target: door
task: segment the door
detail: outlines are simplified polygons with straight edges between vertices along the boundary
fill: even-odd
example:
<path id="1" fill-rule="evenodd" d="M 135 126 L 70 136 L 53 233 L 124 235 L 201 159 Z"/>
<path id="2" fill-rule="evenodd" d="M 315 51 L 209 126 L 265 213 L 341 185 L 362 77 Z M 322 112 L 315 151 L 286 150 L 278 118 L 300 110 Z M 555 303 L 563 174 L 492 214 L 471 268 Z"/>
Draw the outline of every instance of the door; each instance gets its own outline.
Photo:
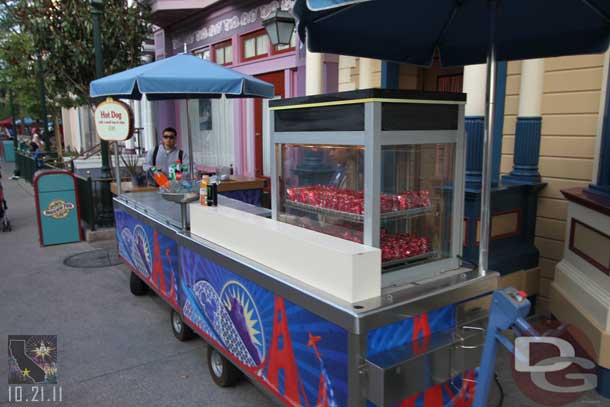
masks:
<path id="1" fill-rule="evenodd" d="M 263 148 L 262 125 L 262 100 L 257 97 L 254 101 L 254 111 L 255 133 L 255 175 L 259 177 L 263 176 Z M 257 78 L 274 85 L 274 94 L 283 98 L 285 97 L 284 76 L 284 71 L 273 72 L 256 76 Z"/>

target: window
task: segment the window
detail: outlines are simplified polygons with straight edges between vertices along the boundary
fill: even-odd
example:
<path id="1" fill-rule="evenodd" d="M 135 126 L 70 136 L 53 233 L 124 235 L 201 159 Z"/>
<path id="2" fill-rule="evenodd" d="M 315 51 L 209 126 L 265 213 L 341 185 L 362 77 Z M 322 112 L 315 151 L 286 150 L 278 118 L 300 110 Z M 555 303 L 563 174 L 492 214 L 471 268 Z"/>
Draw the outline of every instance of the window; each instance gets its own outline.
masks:
<path id="1" fill-rule="evenodd" d="M 267 56 L 269 52 L 269 40 L 267 35 L 264 30 L 259 30 L 259 31 L 246 35 L 242 37 L 243 53 L 243 59 L 247 60 L 259 58 Z"/>
<path id="2" fill-rule="evenodd" d="M 195 51 L 194 54 L 196 56 L 200 58 L 205 60 L 209 60 L 211 59 L 210 50 L 209 48 L 205 48 L 205 49 Z"/>
<path id="3" fill-rule="evenodd" d="M 288 52 L 292 51 L 296 48 L 297 36 L 296 29 L 291 38 L 290 43 L 289 45 L 278 45 L 272 48 L 272 54 L 276 54 Z"/>
<path id="4" fill-rule="evenodd" d="M 441 75 L 437 77 L 437 92 L 462 92 L 463 78 L 463 74 L 455 74 L 451 75 Z"/>
<path id="5" fill-rule="evenodd" d="M 215 47 L 215 60 L 214 62 L 220 65 L 228 65 L 232 64 L 232 45 L 230 40 L 225 42 L 217 44 Z"/>
<path id="6" fill-rule="evenodd" d="M 187 123 L 190 127 L 192 137 L 193 157 L 193 162 L 195 166 L 199 165 L 207 167 L 228 166 L 235 162 L 233 108 L 233 100 L 224 97 L 217 99 L 188 99 L 190 124 L 187 120 L 186 107 L 187 101 L 180 101 L 180 121 L 183 132 L 187 131 Z"/>

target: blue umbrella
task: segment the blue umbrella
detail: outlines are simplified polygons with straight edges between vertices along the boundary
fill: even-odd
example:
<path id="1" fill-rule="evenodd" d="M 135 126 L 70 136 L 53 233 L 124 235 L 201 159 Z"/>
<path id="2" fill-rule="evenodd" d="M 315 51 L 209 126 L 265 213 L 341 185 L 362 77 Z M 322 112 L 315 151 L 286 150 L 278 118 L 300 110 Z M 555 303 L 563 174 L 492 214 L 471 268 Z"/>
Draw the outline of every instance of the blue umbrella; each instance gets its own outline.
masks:
<path id="1" fill-rule="evenodd" d="M 297 0 L 293 10 L 299 21 L 299 32 L 303 36 L 307 30 L 307 43 L 310 50 L 316 52 L 326 52 L 396 61 L 422 65 L 430 65 L 435 51 L 439 51 L 441 63 L 446 66 L 450 66 L 485 63 L 488 56 L 490 34 L 493 30 L 496 60 L 516 60 L 604 52 L 608 47 L 610 39 L 610 0 L 506 0 L 502 1 L 478 0 L 437 0 L 429 1 L 397 0 Z"/>
<path id="2" fill-rule="evenodd" d="M 227 97 L 253 97 L 272 98 L 274 94 L 273 85 L 255 78 L 188 54 L 181 54 L 137 67 L 90 82 L 90 96 L 94 98 L 111 97 L 130 99 L 140 99 L 144 93 L 149 100 L 183 99 L 194 98 L 217 98 L 223 95 Z"/>
<path id="3" fill-rule="evenodd" d="M 21 119 L 17 119 L 16 121 L 16 125 L 21 125 L 23 124 L 27 126 L 32 126 L 30 125 L 36 124 L 36 122 L 35 120 L 28 117 L 27 117 L 23 119 L 23 122 Z"/>
<path id="4" fill-rule="evenodd" d="M 442 65 L 463 65 L 487 62 L 487 98 L 488 104 L 483 149 L 483 163 L 481 209 L 481 235 L 479 265 L 483 272 L 487 271 L 489 239 L 489 209 L 491 182 L 491 161 L 489 157 L 492 142 L 494 89 L 496 60 L 523 59 L 604 52 L 610 41 L 610 0 L 442 0 L 426 1 L 402 0 L 297 0 L 293 9 L 298 21 L 298 29 L 311 51 L 332 53 L 382 59 L 429 66 L 438 51 Z"/>
<path id="5" fill-rule="evenodd" d="M 487 62 L 487 107 L 485 119 L 481 200 L 481 231 L 479 265 L 481 272 L 485 274 L 488 264 L 489 232 L 489 210 L 491 183 L 491 154 L 493 129 L 493 108 L 496 60 L 514 60 L 605 52 L 610 42 L 610 0 L 604 0 L 412 0 L 296 0 L 293 11 L 298 20 L 298 29 L 302 38 L 306 35 L 306 43 L 311 51 L 333 53 L 397 61 L 429 66 L 436 51 L 443 65 L 466 65 Z M 475 407 L 486 406 L 493 369 L 496 341 L 495 337 L 487 336 L 474 402 Z"/>
<path id="6" fill-rule="evenodd" d="M 275 95 L 273 85 L 248 75 L 243 74 L 189 54 L 179 54 L 174 56 L 101 78 L 90 83 L 90 96 L 97 99 L 105 97 L 111 97 L 127 99 L 140 99 L 144 93 L 149 100 L 217 98 L 224 95 L 229 98 L 246 98 L 250 97 L 271 98 Z M 191 129 L 187 125 L 189 164 L 189 172 L 193 175 L 193 163 Z M 187 120 L 190 124 L 188 102 L 186 108 Z M 116 183 L 120 194 L 120 182 Z"/>

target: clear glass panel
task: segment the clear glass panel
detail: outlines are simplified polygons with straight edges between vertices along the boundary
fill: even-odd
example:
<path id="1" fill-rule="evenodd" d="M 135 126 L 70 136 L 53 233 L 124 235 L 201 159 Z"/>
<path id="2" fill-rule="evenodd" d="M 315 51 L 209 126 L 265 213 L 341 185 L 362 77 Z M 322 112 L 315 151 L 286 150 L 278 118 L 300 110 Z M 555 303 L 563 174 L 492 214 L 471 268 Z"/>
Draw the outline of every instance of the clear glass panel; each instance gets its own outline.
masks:
<path id="1" fill-rule="evenodd" d="M 294 31 L 292 36 L 289 45 L 284 44 L 276 45 L 275 47 L 276 51 L 281 51 L 290 48 L 294 48 L 296 47 L 296 43 L 297 35 L 296 31 Z"/>
<path id="2" fill-rule="evenodd" d="M 249 38 L 244 41 L 244 58 L 250 58 L 256 56 L 255 51 L 256 53 L 256 42 L 255 38 Z"/>
<path id="3" fill-rule="evenodd" d="M 216 63 L 221 65 L 225 63 L 224 56 L 224 48 L 220 47 L 222 48 L 216 48 L 215 51 L 215 61 Z"/>
<path id="4" fill-rule="evenodd" d="M 225 64 L 231 64 L 232 62 L 232 45 L 227 45 L 225 48 Z"/>
<path id="5" fill-rule="evenodd" d="M 201 53 L 201 58 L 205 60 L 210 60 L 210 51 L 211 50 L 207 49 Z"/>
<path id="6" fill-rule="evenodd" d="M 258 36 L 256 38 L 256 55 L 264 55 L 268 53 L 268 45 L 269 41 L 267 36 L 268 35 L 265 34 Z"/>
<path id="7" fill-rule="evenodd" d="M 364 149 L 359 146 L 348 146 L 277 145 L 276 151 L 280 177 L 278 220 L 356 242 L 363 243 L 364 213 Z"/>
<path id="8" fill-rule="evenodd" d="M 382 146 L 382 155 L 380 237 L 380 244 L 384 269 L 400 268 L 433 260 L 451 257 L 451 233 L 455 144 L 426 144 L 424 145 L 410 145 Z"/>

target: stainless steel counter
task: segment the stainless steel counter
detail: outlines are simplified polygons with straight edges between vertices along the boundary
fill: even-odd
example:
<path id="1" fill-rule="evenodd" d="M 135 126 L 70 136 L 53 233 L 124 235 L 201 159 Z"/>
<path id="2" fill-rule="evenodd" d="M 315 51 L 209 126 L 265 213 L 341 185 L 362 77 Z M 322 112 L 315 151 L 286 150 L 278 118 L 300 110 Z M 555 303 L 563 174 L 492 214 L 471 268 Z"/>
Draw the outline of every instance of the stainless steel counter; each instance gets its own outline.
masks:
<path id="1" fill-rule="evenodd" d="M 134 192 L 136 193 L 122 194 L 114 199 L 153 217 L 160 223 L 172 228 L 179 230 L 181 229 L 181 222 L 180 205 L 163 199 L 159 193 L 155 192 Z M 256 215 L 271 218 L 271 211 L 265 208 L 259 207 L 218 194 L 218 204 Z"/>

